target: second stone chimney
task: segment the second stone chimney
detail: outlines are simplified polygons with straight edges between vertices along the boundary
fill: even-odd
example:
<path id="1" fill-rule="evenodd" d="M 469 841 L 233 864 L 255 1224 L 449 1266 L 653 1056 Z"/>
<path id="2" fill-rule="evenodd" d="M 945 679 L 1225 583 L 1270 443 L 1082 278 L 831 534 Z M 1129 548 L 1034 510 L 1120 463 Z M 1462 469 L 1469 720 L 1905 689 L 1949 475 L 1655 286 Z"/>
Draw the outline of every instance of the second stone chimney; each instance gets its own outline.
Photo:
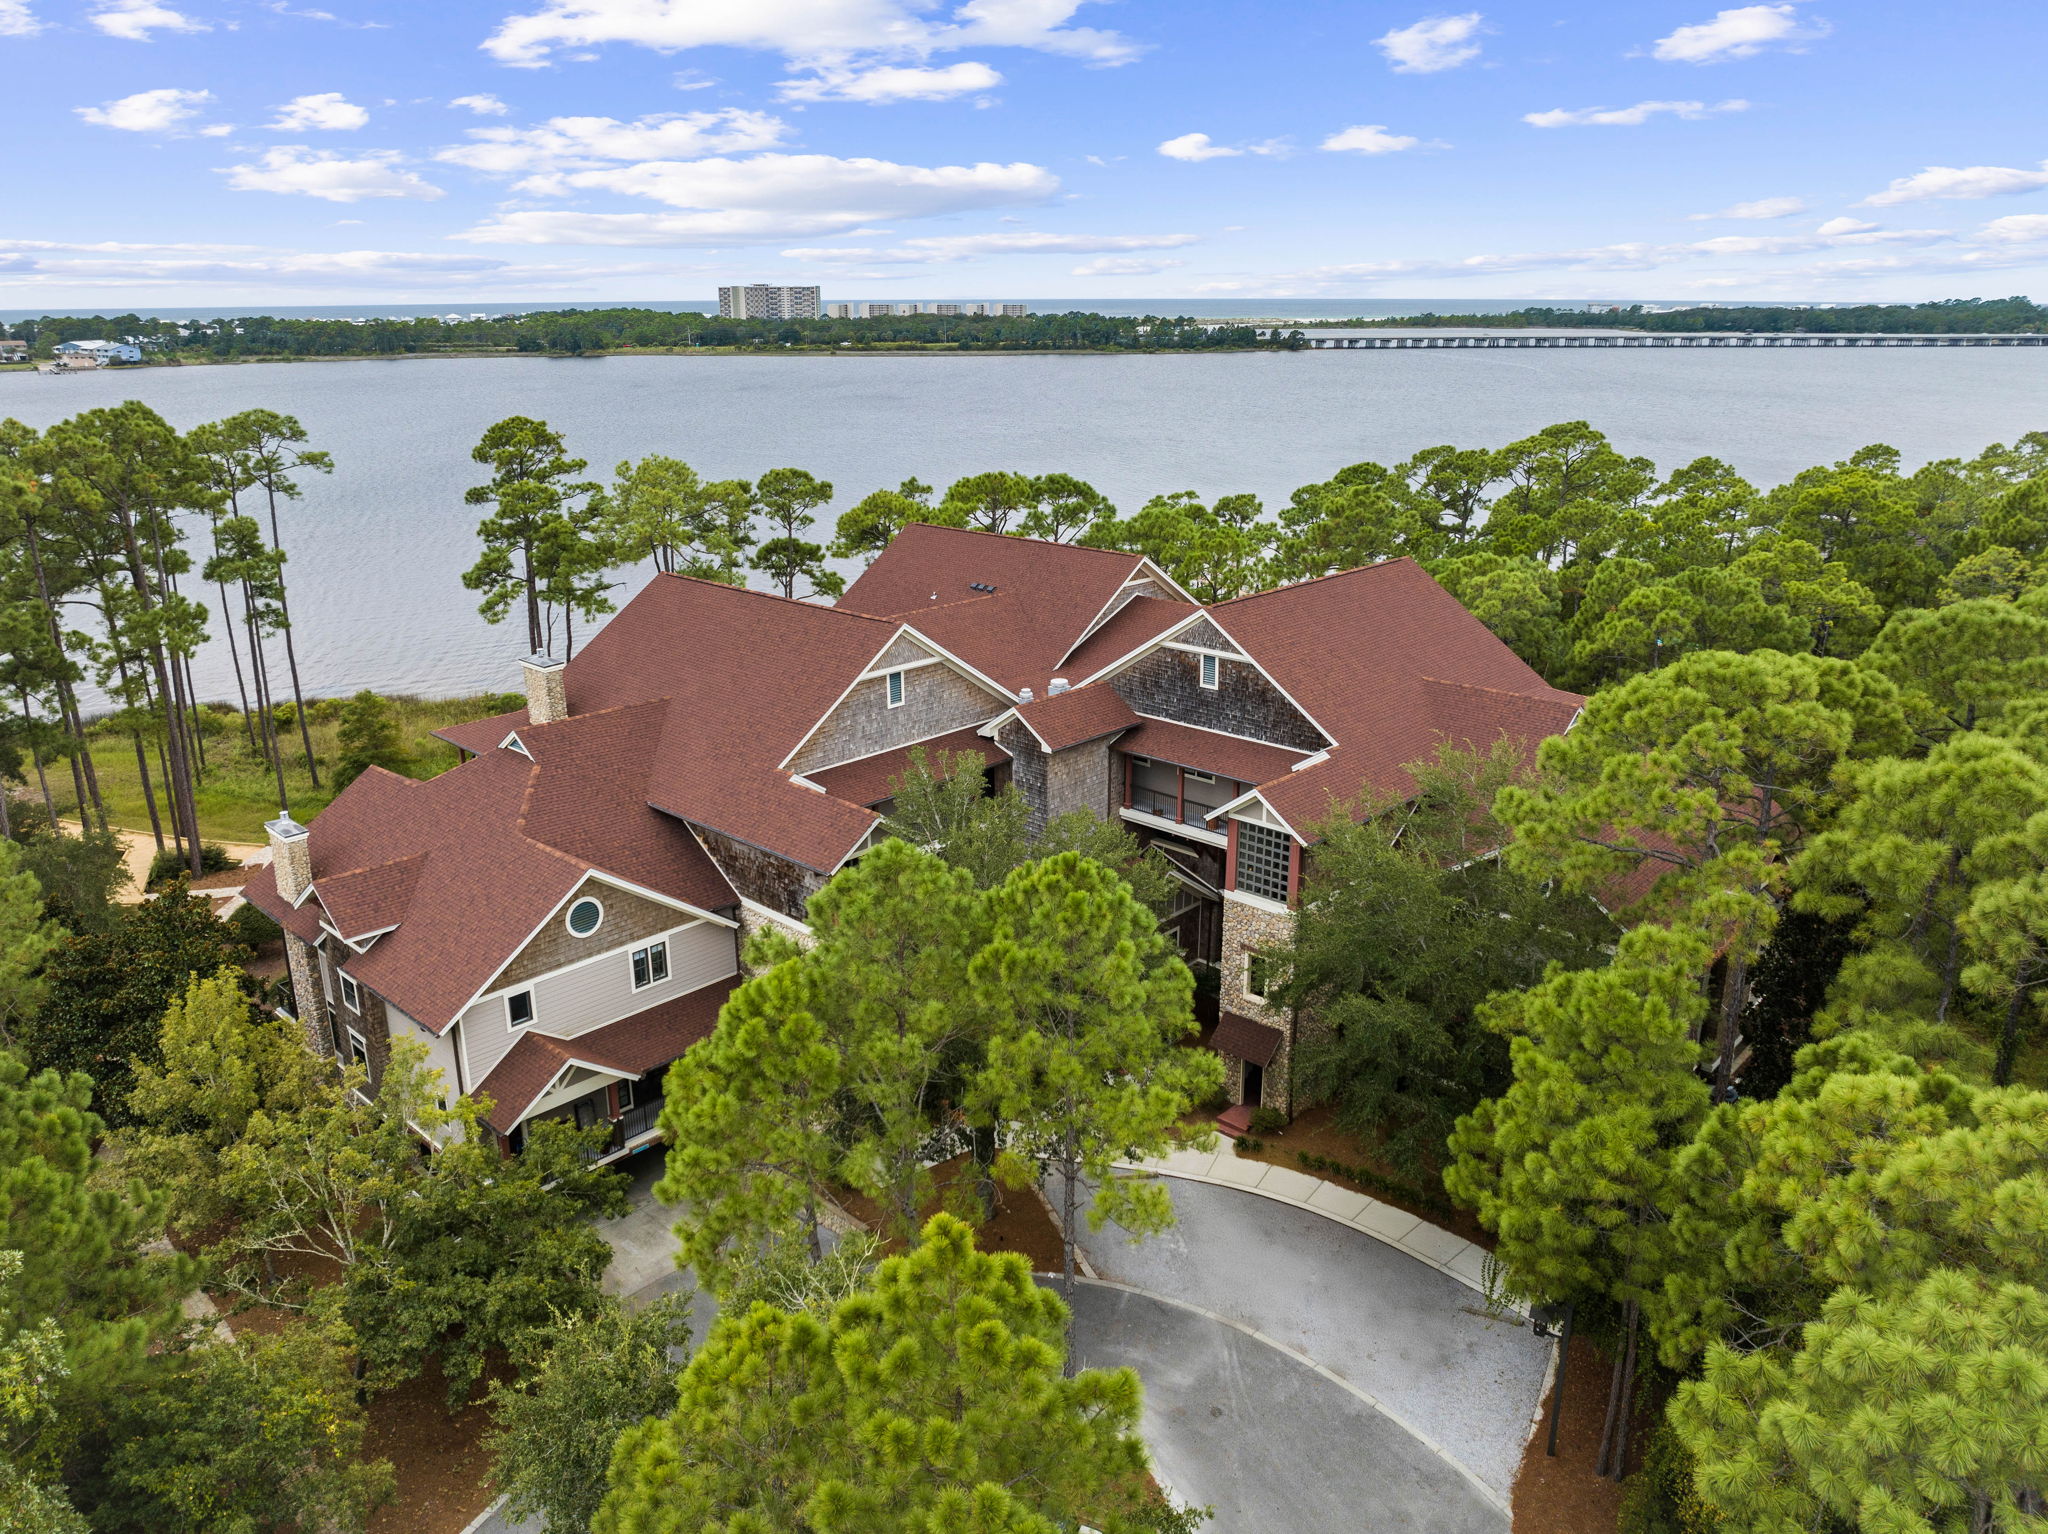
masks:
<path id="1" fill-rule="evenodd" d="M 296 822 L 287 810 L 281 810 L 278 818 L 266 824 L 276 887 L 281 898 L 295 906 L 313 882 L 308 828 Z"/>
<path id="2" fill-rule="evenodd" d="M 522 660 L 529 722 L 536 725 L 548 724 L 568 717 L 569 711 L 566 693 L 565 662 L 545 654 L 535 654 Z"/>

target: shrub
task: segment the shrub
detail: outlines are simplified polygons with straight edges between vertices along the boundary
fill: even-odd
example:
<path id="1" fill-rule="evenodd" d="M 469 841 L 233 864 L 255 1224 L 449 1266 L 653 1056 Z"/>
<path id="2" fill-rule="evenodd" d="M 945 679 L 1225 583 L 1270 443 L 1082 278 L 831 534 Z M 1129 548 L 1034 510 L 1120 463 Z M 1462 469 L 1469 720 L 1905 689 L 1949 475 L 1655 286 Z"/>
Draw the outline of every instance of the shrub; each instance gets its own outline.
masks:
<path id="1" fill-rule="evenodd" d="M 1243 1135 L 1235 1138 L 1233 1143 L 1236 1149 L 1245 1152 L 1253 1152 L 1265 1149 L 1264 1142 L 1250 1135 Z"/>
<path id="2" fill-rule="evenodd" d="M 280 926 L 259 908 L 246 902 L 238 906 L 227 920 L 227 924 L 238 940 L 253 951 L 280 940 L 283 934 Z"/>
<path id="3" fill-rule="evenodd" d="M 391 704 L 366 688 L 349 698 L 339 709 L 338 740 L 341 752 L 331 782 L 337 791 L 346 787 L 372 765 L 402 773 L 408 760 Z"/>
<path id="4" fill-rule="evenodd" d="M 1387 1177 L 1367 1167 L 1348 1164 L 1326 1156 L 1302 1150 L 1297 1152 L 1298 1161 L 1307 1170 L 1345 1178 L 1383 1195 L 1387 1198 L 1416 1206 L 1447 1218 L 1455 1218 L 1457 1212 L 1454 1206 L 1442 1197 L 1401 1180 Z"/>
<path id="5" fill-rule="evenodd" d="M 1642 1466 L 1625 1480 L 1616 1534 L 1712 1534 L 1723 1526 L 1720 1514 L 1700 1497 L 1695 1487 L 1693 1457 L 1662 1414 L 1647 1439 Z"/>
<path id="6" fill-rule="evenodd" d="M 145 890 L 157 891 L 189 872 L 187 860 L 173 847 L 167 847 L 154 854 L 145 881 Z M 238 860 L 223 847 L 214 843 L 202 843 L 200 850 L 201 873 L 221 872 L 238 866 Z"/>
<path id="7" fill-rule="evenodd" d="M 280 731 L 287 731 L 296 727 L 298 715 L 295 703 L 288 700 L 274 705 L 271 710 L 271 716 L 276 729 Z"/>
<path id="8" fill-rule="evenodd" d="M 1249 1117 L 1249 1127 L 1255 1134 L 1266 1135 L 1279 1133 L 1287 1127 L 1288 1117 L 1275 1108 L 1261 1106 L 1254 1109 Z"/>

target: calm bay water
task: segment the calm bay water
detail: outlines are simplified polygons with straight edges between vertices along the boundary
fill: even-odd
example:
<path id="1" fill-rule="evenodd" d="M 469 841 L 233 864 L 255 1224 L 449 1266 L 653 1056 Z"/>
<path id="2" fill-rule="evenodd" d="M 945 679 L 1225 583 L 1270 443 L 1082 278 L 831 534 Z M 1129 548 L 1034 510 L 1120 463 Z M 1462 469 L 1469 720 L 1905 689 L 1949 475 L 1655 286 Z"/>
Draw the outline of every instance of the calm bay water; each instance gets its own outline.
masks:
<path id="1" fill-rule="evenodd" d="M 0 376 L 0 412 L 41 428 L 78 411 L 138 397 L 182 429 L 257 405 L 296 415 L 337 464 L 333 476 L 307 476 L 305 499 L 284 511 L 296 637 L 309 694 L 373 689 L 439 695 L 516 687 L 520 636 L 514 625 L 485 625 L 459 575 L 475 560 L 477 512 L 461 496 L 482 474 L 468 452 L 487 425 L 511 413 L 545 417 L 602 478 L 621 460 L 656 451 L 685 458 L 708 477 L 751 477 L 778 465 L 799 465 L 835 483 L 840 495 L 823 522 L 867 492 L 913 475 L 941 487 L 959 475 L 993 468 L 1074 472 L 1129 511 L 1159 491 L 1254 492 L 1276 506 L 1295 488 L 1364 458 L 1392 462 L 1433 443 L 1494 447 L 1556 421 L 1583 418 L 1666 470 L 1709 453 L 1763 485 L 1880 440 L 1900 449 L 1910 466 L 2048 427 L 2048 350 L 1899 350 L 1418 352 L 1039 357 L 690 357 L 365 361 Z M 216 642 L 196 662 L 202 693 L 233 696 L 226 651 Z M 621 600 L 648 577 L 623 570 Z"/>

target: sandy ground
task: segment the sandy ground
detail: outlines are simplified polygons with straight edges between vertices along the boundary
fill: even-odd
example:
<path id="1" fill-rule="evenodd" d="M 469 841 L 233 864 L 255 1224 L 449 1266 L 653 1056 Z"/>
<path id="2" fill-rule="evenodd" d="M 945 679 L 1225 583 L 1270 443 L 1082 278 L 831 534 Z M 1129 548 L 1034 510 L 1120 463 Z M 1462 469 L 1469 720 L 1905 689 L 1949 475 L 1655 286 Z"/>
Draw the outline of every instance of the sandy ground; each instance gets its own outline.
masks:
<path id="1" fill-rule="evenodd" d="M 124 863 L 130 879 L 129 885 L 117 898 L 126 903 L 139 903 L 142 898 L 142 886 L 157 849 L 154 837 L 149 833 L 115 827 L 114 833 L 124 847 Z M 245 863 L 259 854 L 267 855 L 267 848 L 261 845 L 225 842 L 219 842 L 230 854 Z M 67 831 L 77 835 L 81 829 L 78 822 L 62 822 Z"/>

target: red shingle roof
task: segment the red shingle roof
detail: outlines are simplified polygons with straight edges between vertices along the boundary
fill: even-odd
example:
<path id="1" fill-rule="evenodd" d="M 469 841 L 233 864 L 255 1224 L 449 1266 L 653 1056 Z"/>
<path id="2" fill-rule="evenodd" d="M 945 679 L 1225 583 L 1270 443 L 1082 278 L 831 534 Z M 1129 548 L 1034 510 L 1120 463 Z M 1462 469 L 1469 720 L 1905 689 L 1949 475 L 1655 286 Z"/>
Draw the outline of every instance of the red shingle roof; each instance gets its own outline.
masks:
<path id="1" fill-rule="evenodd" d="M 431 734 L 475 755 L 496 749 L 509 734 L 526 727 L 528 720 L 527 710 L 523 707 L 513 711 L 434 730 Z"/>
<path id="2" fill-rule="evenodd" d="M 1189 604 L 1149 597 L 1134 597 L 1083 642 L 1063 663 L 1062 674 L 1077 686 L 1200 610 Z"/>
<path id="3" fill-rule="evenodd" d="M 1223 1010 L 1210 1041 L 1213 1049 L 1264 1069 L 1271 1064 L 1284 1038 L 1282 1030 Z"/>
<path id="4" fill-rule="evenodd" d="M 1260 784 L 1284 775 L 1311 753 L 1252 741 L 1162 719 L 1142 716 L 1137 727 L 1118 742 L 1118 750 L 1250 784 Z"/>
<path id="5" fill-rule="evenodd" d="M 974 751 L 987 763 L 1007 761 L 1010 754 L 994 741 L 980 736 L 976 727 L 971 726 L 939 738 L 806 774 L 835 798 L 868 808 L 891 796 L 891 782 L 909 772 L 912 753 L 921 749 L 935 772 L 943 755 Z"/>
<path id="6" fill-rule="evenodd" d="M 1019 705 L 1015 711 L 1018 717 L 1049 751 L 1057 751 L 1134 727 L 1140 718 L 1112 688 L 1099 686 L 1072 690 Z"/>
<path id="7" fill-rule="evenodd" d="M 680 1056 L 690 1046 L 711 1034 L 723 1003 L 740 980 L 733 976 L 604 1027 L 565 1040 L 530 1032 L 522 1036 L 477 1087 L 476 1094 L 492 1099 L 486 1121 L 501 1134 L 507 1134 L 568 1064 L 581 1062 L 633 1079 Z"/>

